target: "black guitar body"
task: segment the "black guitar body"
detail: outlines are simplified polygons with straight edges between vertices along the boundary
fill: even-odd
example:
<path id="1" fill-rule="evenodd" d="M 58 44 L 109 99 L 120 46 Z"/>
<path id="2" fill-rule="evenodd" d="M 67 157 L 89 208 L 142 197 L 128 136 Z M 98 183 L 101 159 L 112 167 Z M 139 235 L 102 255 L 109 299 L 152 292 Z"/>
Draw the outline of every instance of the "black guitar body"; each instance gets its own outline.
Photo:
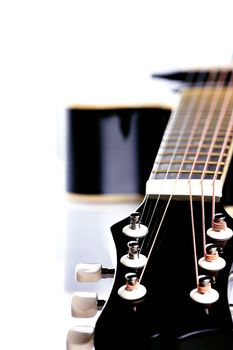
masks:
<path id="1" fill-rule="evenodd" d="M 218 291 L 220 296 L 218 300 L 209 307 L 194 301 L 190 298 L 190 293 L 195 287 L 195 272 L 190 210 L 190 203 L 185 200 L 172 200 L 169 205 L 163 221 L 162 217 L 167 204 L 166 200 L 158 200 L 154 199 L 145 200 L 137 211 L 141 213 L 146 205 L 146 215 L 142 223 L 147 226 L 152 218 L 149 231 L 142 248 L 142 254 L 147 256 L 153 239 L 162 219 L 162 224 L 151 256 L 141 282 L 148 289 L 144 299 L 133 302 L 122 299 L 118 294 L 118 289 L 125 284 L 125 274 L 131 270 L 120 263 L 120 258 L 127 253 L 127 243 L 129 239 L 122 231 L 123 227 L 129 223 L 129 217 L 110 227 L 117 249 L 117 269 L 111 294 L 96 324 L 94 341 L 96 350 L 114 349 L 121 350 L 131 349 L 138 350 L 176 349 L 181 350 L 233 350 L 232 320 L 230 312 L 227 291 L 228 280 L 232 261 L 233 244 L 232 239 L 228 240 L 220 256 L 226 260 L 226 265 L 224 269 L 218 272 L 215 283 L 213 279 L 212 287 Z M 197 201 L 193 201 L 193 209 L 195 222 L 197 257 L 203 256 L 202 244 L 201 203 Z M 211 203 L 205 202 L 205 225 L 207 230 L 211 225 Z M 232 219 L 225 213 L 221 203 L 216 203 L 216 210 L 226 215 L 227 226 L 232 227 Z"/>

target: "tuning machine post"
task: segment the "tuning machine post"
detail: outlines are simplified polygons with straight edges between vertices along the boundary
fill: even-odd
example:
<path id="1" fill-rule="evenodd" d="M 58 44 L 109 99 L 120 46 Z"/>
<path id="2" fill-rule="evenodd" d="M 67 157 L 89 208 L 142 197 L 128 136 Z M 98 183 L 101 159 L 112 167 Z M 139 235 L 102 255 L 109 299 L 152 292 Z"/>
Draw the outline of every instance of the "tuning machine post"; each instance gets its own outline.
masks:
<path id="1" fill-rule="evenodd" d="M 121 263 L 127 267 L 134 269 L 139 269 L 143 267 L 146 263 L 147 262 L 147 258 L 142 254 L 140 252 L 140 245 L 138 240 L 134 240 L 136 241 L 129 241 L 127 244 L 128 250 L 128 254 L 125 255 L 120 259 Z"/>
<path id="2" fill-rule="evenodd" d="M 118 291 L 118 295 L 122 298 L 129 301 L 137 301 L 141 299 L 145 296 L 147 291 L 145 287 L 139 283 L 138 278 L 136 273 L 132 272 L 125 274 L 125 277 L 126 283 L 124 286 L 120 287 Z"/>
<path id="3" fill-rule="evenodd" d="M 220 250 L 220 253 L 222 253 L 227 241 L 233 236 L 233 232 L 227 225 L 224 214 L 220 213 L 216 213 L 214 217 L 212 224 L 212 227 L 207 230 L 207 236 L 211 238 L 218 246 Z"/>
<path id="4" fill-rule="evenodd" d="M 208 275 L 211 277 L 212 283 L 216 283 L 216 277 L 218 274 L 218 272 L 224 268 L 226 264 L 225 260 L 221 257 L 219 256 L 218 249 L 218 245 L 214 243 L 209 243 L 211 244 L 207 244 L 205 249 L 206 249 L 204 257 L 200 258 L 198 261 L 199 266 L 204 269 L 208 271 Z"/>
<path id="5" fill-rule="evenodd" d="M 203 305 L 205 308 L 206 315 L 207 313 L 208 315 L 210 306 L 214 303 L 219 299 L 219 295 L 218 291 L 217 291 L 211 287 L 211 280 L 210 276 L 206 275 L 200 275 L 198 279 L 198 283 L 197 288 L 193 289 L 190 293 L 190 297 L 196 302 Z"/>
<path id="6" fill-rule="evenodd" d="M 125 235 L 132 238 L 137 239 L 144 237 L 148 232 L 148 228 L 140 222 L 140 218 L 141 214 L 139 212 L 135 212 L 130 215 L 130 224 L 124 226 L 123 230 L 122 230 Z"/>

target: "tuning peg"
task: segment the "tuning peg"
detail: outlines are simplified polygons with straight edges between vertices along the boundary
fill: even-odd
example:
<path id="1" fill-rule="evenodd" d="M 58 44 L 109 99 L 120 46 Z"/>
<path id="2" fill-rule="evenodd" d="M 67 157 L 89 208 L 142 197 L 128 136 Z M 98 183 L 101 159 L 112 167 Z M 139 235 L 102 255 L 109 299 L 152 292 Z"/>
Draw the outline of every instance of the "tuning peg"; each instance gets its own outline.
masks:
<path id="1" fill-rule="evenodd" d="M 227 240 L 229 240 L 233 235 L 233 231 L 229 228 L 227 227 L 227 223 L 226 223 L 224 214 L 220 213 L 218 213 L 216 214 L 215 215 L 212 223 L 212 227 L 207 230 L 207 234 L 211 239 L 215 240 L 219 247 L 221 252 L 222 252 Z"/>
<path id="2" fill-rule="evenodd" d="M 94 331 L 93 327 L 87 326 L 74 326 L 69 330 L 67 334 L 66 345 L 66 349 L 69 350 L 90 350 L 94 349 L 94 341 L 93 339 Z"/>
<path id="3" fill-rule="evenodd" d="M 94 317 L 99 309 L 100 311 L 106 301 L 98 299 L 98 297 L 97 293 L 93 292 L 75 292 L 72 294 L 71 303 L 71 313 L 73 317 L 82 318 L 87 318 Z"/>
<path id="4" fill-rule="evenodd" d="M 104 267 L 103 268 L 101 264 L 94 263 L 90 263 L 86 264 L 84 263 L 80 263 L 76 265 L 75 272 L 75 280 L 81 282 L 97 282 L 101 280 L 101 278 L 112 278 L 114 275 L 115 270 L 113 269 L 109 269 Z"/>
<path id="5" fill-rule="evenodd" d="M 198 279 L 198 283 L 197 288 L 193 289 L 190 293 L 190 297 L 196 302 L 204 305 L 206 313 L 208 314 L 210 305 L 216 302 L 219 298 L 219 293 L 215 289 L 211 288 L 211 279 L 209 276 L 205 275 L 201 275 Z"/>
<path id="6" fill-rule="evenodd" d="M 208 271 L 212 278 L 212 282 L 215 282 L 215 278 L 220 270 L 224 268 L 226 264 L 225 260 L 221 257 L 219 256 L 218 251 L 218 245 L 216 244 L 211 243 L 206 245 L 206 249 L 205 256 L 201 258 L 200 258 L 198 262 L 199 266 Z"/>
<path id="7" fill-rule="evenodd" d="M 131 241 L 127 243 L 128 249 L 128 254 L 124 255 L 120 260 L 122 264 L 126 266 L 134 269 L 138 269 L 142 267 L 146 264 L 147 260 L 147 259 L 144 255 L 140 254 L 140 249 L 139 242 L 137 241 Z"/>
<path id="8" fill-rule="evenodd" d="M 143 237 L 148 233 L 148 228 L 144 225 L 140 223 L 140 214 L 139 212 L 135 212 L 130 215 L 130 224 L 125 226 L 122 231 L 123 231 L 124 234 L 135 239 Z"/>
<path id="9" fill-rule="evenodd" d="M 124 286 L 120 287 L 118 291 L 118 295 L 122 298 L 126 300 L 132 301 L 136 301 L 143 298 L 145 295 L 147 291 L 145 287 L 139 283 L 136 272 L 135 274 L 133 271 L 132 273 L 128 273 L 125 275 L 126 283 Z"/>

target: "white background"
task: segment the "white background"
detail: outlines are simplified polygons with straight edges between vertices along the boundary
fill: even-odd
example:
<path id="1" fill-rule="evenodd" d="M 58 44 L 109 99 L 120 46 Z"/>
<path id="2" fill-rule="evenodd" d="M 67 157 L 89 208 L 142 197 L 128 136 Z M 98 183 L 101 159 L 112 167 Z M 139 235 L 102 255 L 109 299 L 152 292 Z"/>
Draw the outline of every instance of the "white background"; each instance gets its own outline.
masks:
<path id="1" fill-rule="evenodd" d="M 149 76 L 156 71 L 191 66 L 231 64 L 233 51 L 232 36 L 232 1 L 166 1 L 104 1 L 36 0 L 6 1 L 1 0 L 0 5 L 0 200 L 0 348 L 6 350 L 10 349 L 57 350 L 65 349 L 67 303 L 63 288 L 63 261 L 61 237 L 63 235 L 65 198 L 64 193 L 64 111 L 70 103 L 124 101 L 153 101 L 157 98 L 154 81 Z"/>

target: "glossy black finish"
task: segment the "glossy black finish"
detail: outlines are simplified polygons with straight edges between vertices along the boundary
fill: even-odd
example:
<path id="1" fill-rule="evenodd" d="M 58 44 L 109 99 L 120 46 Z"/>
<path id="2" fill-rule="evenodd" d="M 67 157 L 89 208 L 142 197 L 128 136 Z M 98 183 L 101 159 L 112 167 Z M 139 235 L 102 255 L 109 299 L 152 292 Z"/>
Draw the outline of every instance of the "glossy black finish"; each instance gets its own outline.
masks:
<path id="1" fill-rule="evenodd" d="M 193 338 L 197 339 L 194 344 L 205 342 L 205 347 L 200 349 L 211 350 L 216 346 L 216 334 L 223 340 L 217 345 L 223 350 L 229 350 L 233 348 L 232 328 L 232 321 L 227 298 L 227 287 L 229 273 L 233 258 L 233 239 L 229 240 L 224 249 L 223 256 L 227 263 L 226 267 L 219 272 L 215 283 L 212 287 L 218 291 L 220 295 L 219 301 L 211 305 L 208 316 L 203 306 L 195 302 L 190 298 L 189 293 L 196 287 L 195 280 L 194 258 L 191 225 L 190 206 L 188 201 L 172 201 L 169 206 L 146 270 L 141 282 L 147 289 L 146 297 L 136 304 L 123 300 L 118 296 L 117 291 L 125 282 L 125 273 L 130 271 L 119 262 L 120 257 L 125 254 L 128 239 L 122 232 L 123 227 L 129 223 L 129 217 L 111 227 L 117 250 L 118 262 L 114 286 L 108 301 L 97 322 L 95 330 L 95 350 L 101 350 L 108 349 L 110 339 L 112 339 L 111 349 L 123 350 L 130 349 L 144 350 L 169 349 L 179 349 L 190 350 Z M 141 212 L 146 204 L 146 214 L 142 219 L 143 224 L 148 225 L 153 214 L 153 220 L 149 229 L 149 233 L 144 244 L 142 253 L 147 255 L 159 225 L 167 203 L 166 201 L 159 201 L 157 205 L 155 199 L 151 199 L 142 204 L 138 211 Z M 195 222 L 197 253 L 199 258 L 203 256 L 201 213 L 201 206 L 199 202 L 193 202 Z M 205 203 L 206 228 L 211 227 L 211 203 Z M 215 209 L 219 212 L 224 212 L 220 202 Z M 228 226 L 233 226 L 231 218 L 226 214 Z M 199 268 L 199 275 L 203 272 Z"/>

